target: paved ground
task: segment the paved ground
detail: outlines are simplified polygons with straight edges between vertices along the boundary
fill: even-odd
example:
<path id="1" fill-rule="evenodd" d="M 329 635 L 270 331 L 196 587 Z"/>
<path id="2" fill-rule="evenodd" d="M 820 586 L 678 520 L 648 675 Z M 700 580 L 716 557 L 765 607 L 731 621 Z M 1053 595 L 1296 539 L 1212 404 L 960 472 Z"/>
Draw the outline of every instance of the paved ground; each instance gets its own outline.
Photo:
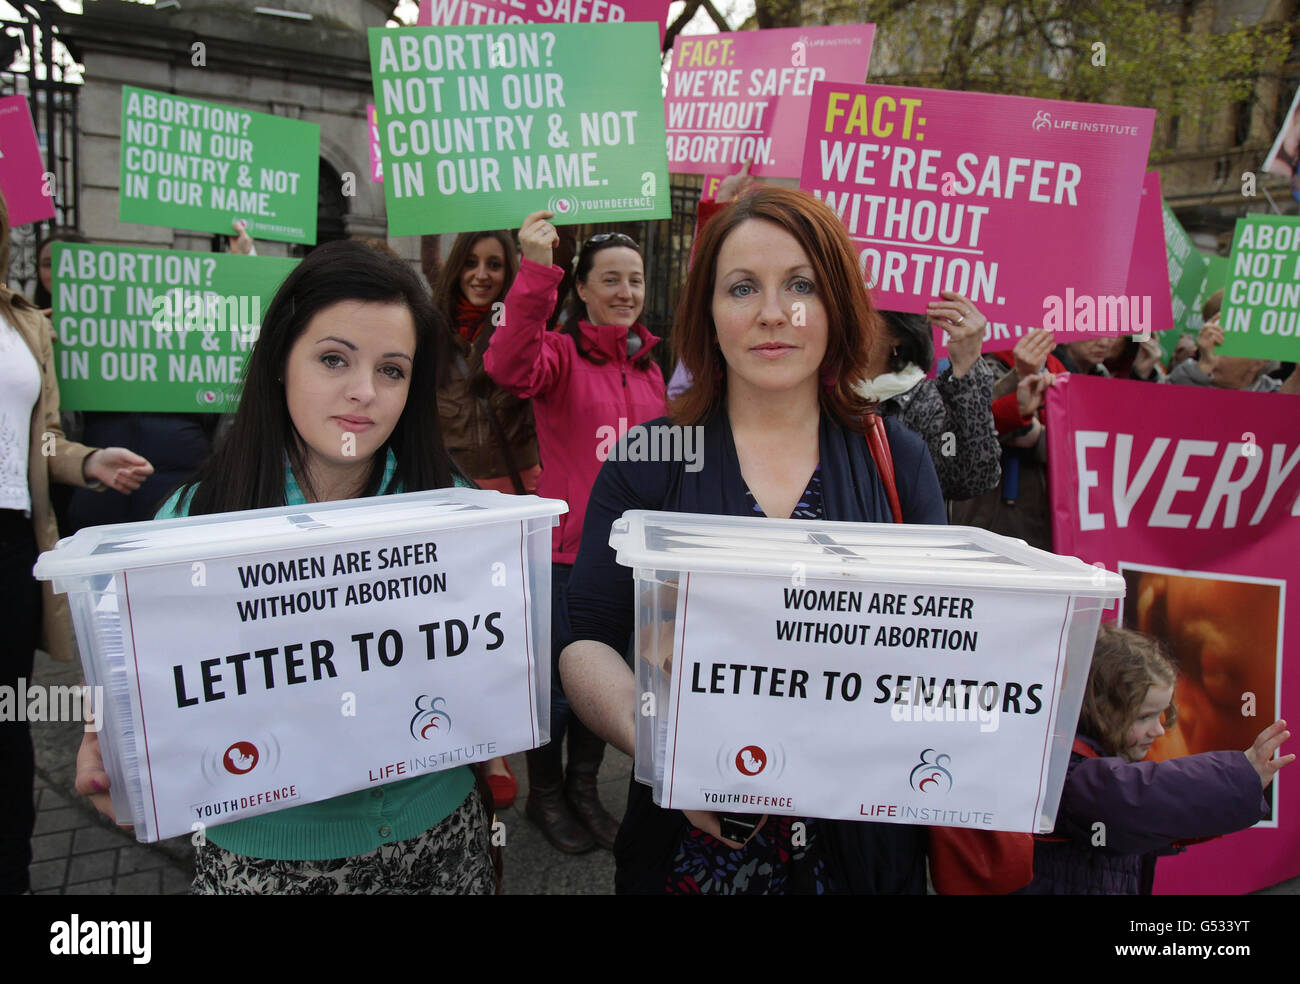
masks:
<path id="1" fill-rule="evenodd" d="M 34 858 L 30 870 L 33 891 L 38 894 L 187 894 L 192 876 L 192 847 L 187 837 L 144 846 L 100 816 L 73 790 L 76 751 L 82 737 L 80 723 L 34 723 L 33 732 L 36 745 L 38 813 L 33 846 Z M 581 856 L 567 856 L 551 848 L 522 813 L 527 788 L 523 754 L 508 759 L 521 784 L 517 804 L 498 814 L 505 827 L 505 893 L 510 894 L 610 894 L 613 886 L 613 855 L 601 849 Z M 630 758 L 610 750 L 600 773 L 602 801 L 615 816 L 623 815 Z M 80 682 L 80 666 L 54 663 L 38 652 L 35 683 L 71 685 Z M 1300 877 L 1265 890 L 1261 894 L 1300 894 Z"/>
<path id="2" fill-rule="evenodd" d="M 30 872 L 33 892 L 40 894 L 187 894 L 193 876 L 192 847 L 187 836 L 145 846 L 101 817 L 74 789 L 76 752 L 81 740 L 82 726 L 75 722 L 32 724 L 36 750 L 38 811 Z M 523 753 L 508 758 L 521 786 L 516 805 L 498 813 L 505 826 L 505 892 L 509 894 L 610 894 L 613 887 L 613 859 L 609 851 L 598 850 L 578 857 L 554 851 L 522 813 L 527 786 Z M 613 815 L 622 816 L 631 759 L 613 750 L 608 752 L 600 774 L 602 800 Z M 49 685 L 72 685 L 80 682 L 80 664 L 58 664 L 38 651 L 33 682 Z"/>

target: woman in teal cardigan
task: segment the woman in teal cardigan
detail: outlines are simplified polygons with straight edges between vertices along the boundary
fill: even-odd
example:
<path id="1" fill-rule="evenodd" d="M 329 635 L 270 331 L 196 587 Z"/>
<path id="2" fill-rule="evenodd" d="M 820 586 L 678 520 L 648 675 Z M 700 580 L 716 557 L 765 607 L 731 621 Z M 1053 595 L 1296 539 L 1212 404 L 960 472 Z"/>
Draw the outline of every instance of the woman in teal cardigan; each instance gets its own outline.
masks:
<path id="1" fill-rule="evenodd" d="M 417 276 L 403 261 L 361 243 L 344 241 L 317 247 L 286 279 L 266 312 L 259 338 L 249 358 L 240 405 L 229 435 L 192 479 L 163 504 L 157 518 L 208 514 L 467 485 L 446 453 L 437 425 L 436 382 L 444 328 Z M 197 850 L 194 891 L 201 894 L 491 893 L 495 879 L 489 852 L 490 819 L 469 768 L 464 766 L 206 829 Z M 112 808 L 96 734 L 87 733 L 78 757 L 77 788 L 111 818 Z"/>

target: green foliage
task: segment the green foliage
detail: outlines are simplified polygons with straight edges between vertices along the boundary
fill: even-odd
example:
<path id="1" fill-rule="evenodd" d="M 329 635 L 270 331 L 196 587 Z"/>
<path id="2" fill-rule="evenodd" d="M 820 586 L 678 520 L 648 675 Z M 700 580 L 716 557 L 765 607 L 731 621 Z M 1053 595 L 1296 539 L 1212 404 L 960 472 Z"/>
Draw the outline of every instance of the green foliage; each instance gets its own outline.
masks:
<path id="1" fill-rule="evenodd" d="M 923 2 L 904 0 L 804 0 L 801 10 L 805 24 L 875 22 L 878 34 L 870 72 L 873 81 L 929 87 L 1153 107 L 1164 120 L 1178 115 L 1184 127 L 1198 127 L 1202 114 L 1251 96 L 1262 74 L 1278 71 L 1291 44 L 1292 24 L 1237 25 L 1223 33 L 1210 35 L 1208 23 L 1193 22 L 1190 3 L 1161 0 L 1050 0 Z M 757 22 L 801 6 L 798 0 L 758 0 Z M 1104 44 L 1105 65 L 1097 65 L 1096 41 Z"/>

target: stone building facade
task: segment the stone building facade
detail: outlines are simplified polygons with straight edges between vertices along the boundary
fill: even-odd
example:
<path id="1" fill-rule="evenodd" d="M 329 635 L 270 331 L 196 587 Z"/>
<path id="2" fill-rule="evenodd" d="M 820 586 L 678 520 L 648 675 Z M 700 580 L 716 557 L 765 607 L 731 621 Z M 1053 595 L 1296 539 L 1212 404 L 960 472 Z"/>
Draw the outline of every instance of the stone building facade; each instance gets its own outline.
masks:
<path id="1" fill-rule="evenodd" d="M 162 7 L 112 0 L 90 0 L 80 15 L 64 15 L 60 31 L 77 49 L 85 68 L 79 108 L 80 160 L 80 219 L 83 232 L 94 241 L 193 250 L 213 249 L 213 237 L 206 233 L 119 222 L 121 86 L 132 85 L 316 123 L 321 126 L 318 242 L 353 236 L 387 237 L 383 187 L 370 181 L 366 104 L 373 102 L 366 29 L 385 26 L 396 4 L 379 0 L 183 0 L 179 6 Z M 419 259 L 419 237 L 407 237 L 390 242 L 405 258 Z M 295 250 L 290 244 L 259 242 L 259 254 L 285 255 Z M 296 17 L 257 12 L 260 6 L 272 6 Z"/>

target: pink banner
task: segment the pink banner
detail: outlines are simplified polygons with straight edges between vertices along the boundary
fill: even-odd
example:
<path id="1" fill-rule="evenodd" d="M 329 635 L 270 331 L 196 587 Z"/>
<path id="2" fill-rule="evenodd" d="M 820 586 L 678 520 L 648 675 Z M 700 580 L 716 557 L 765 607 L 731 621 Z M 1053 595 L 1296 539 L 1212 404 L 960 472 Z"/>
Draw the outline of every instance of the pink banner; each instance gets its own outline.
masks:
<path id="1" fill-rule="evenodd" d="M 578 23 L 654 21 L 658 23 L 661 43 L 664 37 L 670 0 L 532 0 L 421 0 L 418 13 L 417 26 L 493 25 L 535 23 Z"/>
<path id="2" fill-rule="evenodd" d="M 747 158 L 754 162 L 750 172 L 757 176 L 799 177 L 813 85 L 819 81 L 855 83 L 865 80 L 874 34 L 874 24 L 807 27 L 677 37 L 674 43 L 666 106 L 669 172 L 678 173 L 734 173 Z"/>
<path id="3" fill-rule="evenodd" d="M 20 94 L 0 98 L 0 188 L 8 205 L 10 225 L 15 227 L 52 218 L 55 214 L 53 188 L 46 189 L 45 172 L 27 99 Z"/>
<path id="4" fill-rule="evenodd" d="M 1300 528 L 1300 397 L 1072 376 L 1048 391 L 1047 422 L 1055 549 L 1121 573 L 1128 585 L 1121 616 L 1125 625 L 1161 637 L 1181 667 L 1175 693 L 1179 722 L 1154 746 L 1148 758 L 1156 761 L 1202 751 L 1249 748 L 1260 731 L 1280 716 L 1300 725 L 1300 685 L 1294 668 L 1300 631 L 1300 600 L 1286 582 L 1295 575 Z M 1287 769 L 1270 786 L 1271 816 L 1254 828 L 1190 847 L 1185 854 L 1159 860 L 1155 887 L 1160 893 L 1244 893 L 1300 875 L 1300 782 Z M 1299 750 L 1300 738 L 1292 738 L 1282 753 Z"/>
<path id="5" fill-rule="evenodd" d="M 970 297 L 991 322 L 985 350 L 1009 349 L 1030 328 L 1040 326 L 1050 297 L 1112 297 L 1125 292 L 1154 110 L 985 94 L 888 86 L 816 84 L 804 150 L 801 186 L 826 201 L 840 216 L 859 249 L 862 268 L 880 308 L 919 313 L 944 289 Z"/>
<path id="6" fill-rule="evenodd" d="M 374 104 L 367 104 L 367 120 L 370 166 L 370 174 L 372 182 L 379 183 L 383 182 L 382 162 L 380 156 L 380 138 L 376 113 L 376 108 Z"/>

